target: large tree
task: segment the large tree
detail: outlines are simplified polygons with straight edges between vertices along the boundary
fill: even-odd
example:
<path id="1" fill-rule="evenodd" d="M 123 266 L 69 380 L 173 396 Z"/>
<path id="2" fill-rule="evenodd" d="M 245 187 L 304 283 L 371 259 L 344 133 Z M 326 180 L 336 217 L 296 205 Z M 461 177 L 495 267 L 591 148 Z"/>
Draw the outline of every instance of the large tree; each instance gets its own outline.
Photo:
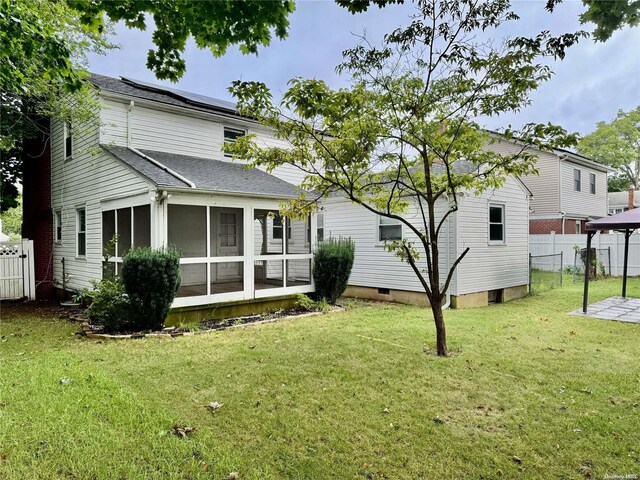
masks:
<path id="1" fill-rule="evenodd" d="M 0 212 L 16 206 L 18 193 L 16 185 L 22 178 L 21 144 L 24 139 L 38 134 L 49 135 L 48 131 L 42 131 L 42 124 L 36 121 L 39 116 L 69 120 L 73 117 L 79 123 L 95 112 L 95 102 L 92 98 L 90 86 L 85 81 L 86 52 L 102 52 L 110 46 L 105 37 L 106 30 L 79 26 L 78 14 L 72 10 L 63 2 L 51 2 L 39 0 L 0 0 L 0 124 Z"/>
<path id="2" fill-rule="evenodd" d="M 339 195 L 375 214 L 400 221 L 412 235 L 400 241 L 386 242 L 387 249 L 409 264 L 428 296 L 435 323 L 438 355 L 448 354 L 442 305 L 457 265 L 464 259 L 468 249 L 443 269 L 440 241 L 448 218 L 457 211 L 460 194 L 476 195 L 488 189 L 502 187 L 509 175 L 526 175 L 535 172 L 536 156 L 527 146 L 545 150 L 576 141 L 561 128 L 548 124 L 528 124 L 517 130 L 506 128 L 499 136 L 483 130 L 477 119 L 518 111 L 529 104 L 529 94 L 552 75 L 549 67 L 540 61 L 547 56 L 564 56 L 564 49 L 578 39 L 578 33 L 552 38 L 546 31 L 533 38 L 513 38 L 500 45 L 479 40 L 478 32 L 492 30 L 506 21 L 518 19 L 505 0 L 420 0 L 411 23 L 390 33 L 379 48 L 364 41 L 344 54 L 344 61 L 337 69 L 351 79 L 349 88 L 333 90 L 320 80 L 293 79 L 280 101 L 275 103 L 267 86 L 257 82 L 234 82 L 230 90 L 238 99 L 239 113 L 256 118 L 289 143 L 288 148 L 261 147 L 250 134 L 226 149 L 269 171 L 282 165 L 292 165 L 306 174 L 302 186 L 307 193 L 282 205 L 284 215 L 298 218 L 316 210 L 323 197 Z M 492 142 L 517 138 L 518 150 L 509 154 L 486 148 Z"/>
<path id="3" fill-rule="evenodd" d="M 617 169 L 613 187 L 632 186 L 636 189 L 640 189 L 640 105 L 633 110 L 626 112 L 619 110 L 615 119 L 608 123 L 603 121 L 598 122 L 594 131 L 580 139 L 578 146 L 578 152 L 596 161 L 610 166 Z"/>

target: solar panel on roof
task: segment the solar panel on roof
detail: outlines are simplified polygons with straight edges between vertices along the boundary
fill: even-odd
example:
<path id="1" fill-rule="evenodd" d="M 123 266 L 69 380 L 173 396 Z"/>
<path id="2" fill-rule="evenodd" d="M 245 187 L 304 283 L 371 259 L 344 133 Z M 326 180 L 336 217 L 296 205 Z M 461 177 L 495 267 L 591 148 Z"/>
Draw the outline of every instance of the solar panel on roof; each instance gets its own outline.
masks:
<path id="1" fill-rule="evenodd" d="M 236 109 L 236 105 L 234 103 L 178 89 L 171 87 L 163 86 L 124 77 L 121 77 L 124 82 L 142 89 L 151 90 L 173 96 L 178 97 L 188 103 L 215 108 L 235 113 Z"/>

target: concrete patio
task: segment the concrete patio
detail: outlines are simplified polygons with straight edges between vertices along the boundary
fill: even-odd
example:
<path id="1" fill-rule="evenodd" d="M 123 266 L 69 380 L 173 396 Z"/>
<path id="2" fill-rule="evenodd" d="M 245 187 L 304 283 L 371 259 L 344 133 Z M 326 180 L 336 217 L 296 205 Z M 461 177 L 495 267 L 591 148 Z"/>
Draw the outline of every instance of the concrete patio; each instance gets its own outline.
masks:
<path id="1" fill-rule="evenodd" d="M 630 323 L 640 323 L 640 298 L 626 298 L 619 296 L 614 296 L 598 302 L 588 305 L 587 314 L 583 313 L 581 309 L 568 313 L 571 315 L 591 317 L 595 318 L 625 322 Z"/>

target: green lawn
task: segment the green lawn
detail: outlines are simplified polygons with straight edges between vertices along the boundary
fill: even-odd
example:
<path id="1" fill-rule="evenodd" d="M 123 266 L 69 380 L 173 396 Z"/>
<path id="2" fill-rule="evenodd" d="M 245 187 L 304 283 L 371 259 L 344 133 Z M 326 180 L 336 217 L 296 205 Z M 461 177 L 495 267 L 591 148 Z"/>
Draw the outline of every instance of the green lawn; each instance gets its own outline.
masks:
<path id="1" fill-rule="evenodd" d="M 640 474 L 640 326 L 565 315 L 581 305 L 581 285 L 566 286 L 506 304 L 479 309 L 446 312 L 451 358 L 433 357 L 434 327 L 426 309 L 388 304 L 351 303 L 347 311 L 189 337 L 99 342 L 74 336 L 76 325 L 41 315 L 2 315 L 0 353 L 0 479 L 148 479 L 225 479 L 237 471 L 240 479 L 293 478 L 433 479 L 450 478 L 523 478 L 558 479 Z M 619 280 L 596 281 L 592 286 L 592 301 L 619 293 Z M 186 439 L 169 433 L 175 424 L 196 428 Z M 225 405 L 211 413 L 206 404 L 216 401 Z M 638 294 L 638 280 L 632 279 L 629 290 Z"/>

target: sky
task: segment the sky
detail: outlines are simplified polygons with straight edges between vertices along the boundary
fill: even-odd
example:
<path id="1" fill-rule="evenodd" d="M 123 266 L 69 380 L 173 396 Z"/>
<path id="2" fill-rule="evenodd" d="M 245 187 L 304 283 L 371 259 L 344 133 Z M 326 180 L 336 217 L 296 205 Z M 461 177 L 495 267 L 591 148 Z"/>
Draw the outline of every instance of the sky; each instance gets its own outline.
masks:
<path id="1" fill-rule="evenodd" d="M 144 32 L 129 29 L 118 23 L 113 41 L 120 49 L 109 51 L 106 56 L 90 55 L 89 71 L 115 77 L 121 76 L 166 85 L 225 100 L 233 100 L 226 89 L 236 79 L 262 81 L 270 87 L 276 98 L 287 89 L 287 80 L 296 76 L 321 79 L 334 88 L 347 86 L 347 79 L 338 75 L 334 68 L 340 63 L 342 51 L 355 45 L 363 33 L 371 43 L 379 43 L 383 35 L 408 22 L 413 5 L 395 5 L 380 9 L 374 7 L 365 13 L 353 15 L 330 0 L 298 1 L 296 10 L 290 17 L 289 36 L 284 40 L 274 39 L 270 46 L 261 48 L 258 55 L 242 55 L 234 45 L 221 58 L 214 58 L 208 50 L 199 50 L 191 40 L 184 55 L 187 65 L 187 72 L 177 85 L 157 80 L 145 66 L 147 52 L 152 46 L 150 29 Z M 583 135 L 593 131 L 598 120 L 611 121 L 619 109 L 627 111 L 640 105 L 640 28 L 626 27 L 616 32 L 606 43 L 596 43 L 590 39 L 585 39 L 569 49 L 564 60 L 550 63 L 555 75 L 532 94 L 532 104 L 521 112 L 488 119 L 483 126 L 494 129 L 511 125 L 517 127 L 529 122 L 551 122 Z M 489 34 L 495 40 L 514 35 L 534 35 L 542 30 L 550 30 L 554 35 L 583 29 L 590 30 L 592 25 L 579 25 L 578 16 L 584 9 L 581 1 L 565 0 L 552 15 L 544 10 L 545 0 L 514 0 L 514 8 L 521 19 Z"/>

